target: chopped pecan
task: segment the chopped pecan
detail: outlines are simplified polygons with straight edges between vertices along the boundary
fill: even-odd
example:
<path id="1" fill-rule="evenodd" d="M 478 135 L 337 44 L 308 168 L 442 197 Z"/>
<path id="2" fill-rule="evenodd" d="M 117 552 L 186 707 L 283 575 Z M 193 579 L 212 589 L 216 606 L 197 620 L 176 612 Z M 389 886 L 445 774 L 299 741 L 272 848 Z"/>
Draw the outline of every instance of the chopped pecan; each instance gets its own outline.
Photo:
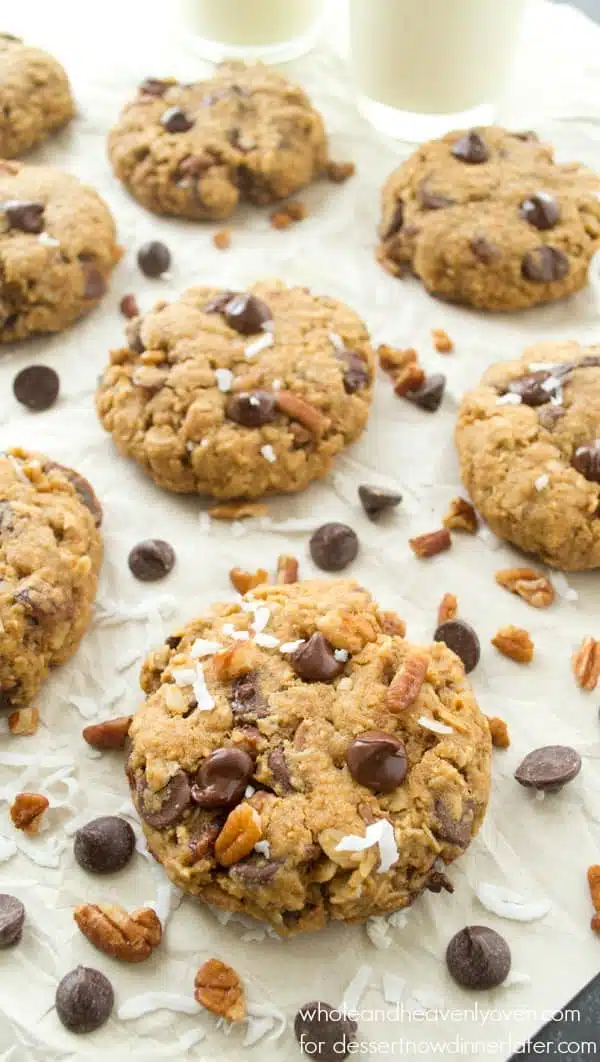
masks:
<path id="1" fill-rule="evenodd" d="M 438 626 L 445 622 L 456 618 L 458 611 L 458 602 L 456 597 L 454 594 L 447 592 L 443 596 L 438 607 Z"/>
<path id="2" fill-rule="evenodd" d="M 444 527 L 450 530 L 463 530 L 471 534 L 476 534 L 479 524 L 478 518 L 475 510 L 471 503 L 461 497 L 457 496 L 452 501 L 449 509 L 443 520 Z"/>
<path id="3" fill-rule="evenodd" d="M 393 376 L 398 372 L 405 370 L 408 366 L 417 364 L 418 360 L 418 356 L 417 351 L 413 348 L 400 349 L 392 347 L 386 344 L 381 344 L 377 350 L 378 358 L 380 366 L 384 371 Z"/>
<path id="4" fill-rule="evenodd" d="M 246 1015 L 246 1007 L 244 990 L 240 978 L 234 969 L 219 960 L 212 958 L 205 962 L 196 974 L 194 985 L 194 994 L 196 1001 L 218 1016 L 223 1017 L 232 1022 L 242 1021 Z"/>
<path id="5" fill-rule="evenodd" d="M 287 390 L 281 390 L 276 393 L 276 405 L 279 410 L 302 425 L 314 435 L 318 436 L 322 434 L 328 424 L 328 420 L 317 408 L 295 393 Z"/>
<path id="6" fill-rule="evenodd" d="M 381 613 L 381 622 L 383 631 L 387 634 L 396 635 L 400 637 L 404 637 L 406 633 L 406 624 L 393 610 L 386 610 Z"/>
<path id="7" fill-rule="evenodd" d="M 422 558 L 428 558 L 433 556 L 450 548 L 452 543 L 450 533 L 446 528 L 443 528 L 432 532 L 423 534 L 419 536 L 409 540 L 409 544 L 417 557 Z"/>
<path id="8" fill-rule="evenodd" d="M 230 813 L 215 843 L 215 857 L 222 866 L 230 866 L 247 856 L 262 837 L 261 819 L 256 810 L 248 803 L 244 802 L 236 806 Z"/>
<path id="9" fill-rule="evenodd" d="M 269 217 L 271 227 L 277 230 L 283 230 L 289 228 L 294 223 L 292 218 L 288 213 L 283 210 L 279 210 L 271 213 Z"/>
<path id="10" fill-rule="evenodd" d="M 268 516 L 268 508 L 264 503 L 242 502 L 228 502 L 220 503 L 209 508 L 208 515 L 214 519 L 225 521 Z"/>
<path id="11" fill-rule="evenodd" d="M 253 641 L 237 641 L 228 648 L 217 653 L 212 659 L 216 677 L 220 681 L 229 681 L 254 670 L 263 659 L 263 655 Z"/>
<path id="12" fill-rule="evenodd" d="M 591 923 L 591 928 L 596 932 L 600 932 L 600 865 L 592 865 L 588 869 L 587 876 L 588 883 L 593 906 L 596 913 L 593 917 Z"/>
<path id="13" fill-rule="evenodd" d="M 329 160 L 326 166 L 326 176 L 329 181 L 335 183 L 343 183 L 356 173 L 356 164 L 350 161 L 342 162 L 337 162 L 333 160 Z"/>
<path id="14" fill-rule="evenodd" d="M 528 663 L 533 659 L 534 651 L 534 645 L 529 634 L 526 630 L 513 625 L 509 625 L 500 629 L 491 640 L 492 644 L 504 655 L 517 662 Z"/>
<path id="15" fill-rule="evenodd" d="M 419 694 L 426 677 L 429 661 L 428 657 L 424 653 L 412 652 L 404 660 L 392 680 L 387 692 L 387 708 L 394 713 L 398 713 L 410 706 Z"/>
<path id="16" fill-rule="evenodd" d="M 572 665 L 573 673 L 577 683 L 582 689 L 590 691 L 595 689 L 600 675 L 600 642 L 591 637 L 585 637 L 579 649 L 572 655 Z"/>
<path id="17" fill-rule="evenodd" d="M 434 346 L 437 352 L 442 353 L 450 353 L 454 348 L 453 342 L 445 330 L 436 328 L 431 330 L 431 333 Z"/>
<path id="18" fill-rule="evenodd" d="M 17 736 L 33 735 L 38 730 L 40 719 L 38 707 L 28 706 L 13 712 L 8 717 L 8 725 L 11 733 Z"/>
<path id="19" fill-rule="evenodd" d="M 24 792 L 16 795 L 10 809 L 10 817 L 15 827 L 29 834 L 35 834 L 39 831 L 43 814 L 49 806 L 49 799 L 41 794 Z"/>
<path id="20" fill-rule="evenodd" d="M 231 244 L 232 231 L 230 228 L 226 228 L 216 231 L 213 235 L 213 242 L 215 247 L 220 250 L 227 250 Z"/>
<path id="21" fill-rule="evenodd" d="M 283 229 L 288 227 L 292 224 L 299 222 L 305 219 L 307 215 L 307 208 L 301 201 L 295 200 L 291 200 L 281 205 L 279 209 L 270 215 L 270 220 L 272 227 L 279 229 Z"/>
<path id="22" fill-rule="evenodd" d="M 133 716 L 122 716 L 106 720 L 96 724 L 89 725 L 83 729 L 82 734 L 85 741 L 94 748 L 102 750 L 113 749 L 120 749 L 124 747 Z"/>
<path id="23" fill-rule="evenodd" d="M 130 914 L 124 907 L 107 903 L 99 904 L 84 904 L 76 906 L 73 915 L 74 919 L 81 931 L 96 948 L 108 955 L 126 962 L 135 963 L 143 961 L 149 957 L 152 951 L 161 942 L 162 930 L 161 924 L 153 908 L 141 908 Z"/>
<path id="24" fill-rule="evenodd" d="M 494 747 L 503 748 L 508 748 L 510 745 L 510 739 L 506 722 L 502 719 L 498 717 L 487 717 L 492 743 Z"/>
<path id="25" fill-rule="evenodd" d="M 544 574 L 529 567 L 497 570 L 495 574 L 495 579 L 498 584 L 521 597 L 535 608 L 546 608 L 553 603 L 555 596 L 555 591 L 550 581 Z"/>
<path id="26" fill-rule="evenodd" d="M 258 569 L 253 573 L 245 571 L 237 567 L 233 567 L 229 572 L 230 580 L 235 589 L 242 595 L 253 589 L 261 584 L 269 581 L 269 576 L 267 571 L 261 568 Z"/>
<path id="27" fill-rule="evenodd" d="M 298 580 L 298 559 L 292 555 L 283 554 L 278 557 L 276 581 L 279 585 L 296 583 Z"/>

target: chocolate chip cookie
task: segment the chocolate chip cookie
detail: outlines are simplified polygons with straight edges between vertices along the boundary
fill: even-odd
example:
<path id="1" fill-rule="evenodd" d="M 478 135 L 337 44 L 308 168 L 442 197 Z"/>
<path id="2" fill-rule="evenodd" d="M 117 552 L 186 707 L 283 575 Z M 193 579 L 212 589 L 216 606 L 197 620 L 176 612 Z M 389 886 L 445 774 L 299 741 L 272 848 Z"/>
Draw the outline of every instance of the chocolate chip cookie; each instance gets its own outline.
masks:
<path id="1" fill-rule="evenodd" d="M 128 346 L 114 351 L 97 393 L 98 415 L 119 449 L 142 465 L 158 485 L 177 492 L 202 493 L 221 498 L 254 498 L 271 493 L 299 491 L 328 471 L 336 454 L 360 435 L 366 423 L 371 399 L 374 360 L 367 330 L 358 316 L 341 302 L 273 281 L 255 284 L 247 293 L 204 287 L 190 288 L 175 304 L 159 303 L 152 312 L 131 321 L 127 327 Z"/>
<path id="2" fill-rule="evenodd" d="M 73 470 L 58 464 L 41 454 L 14 449 L 0 456 L 0 710 L 19 709 L 32 700 L 50 669 L 67 661 L 76 649 L 88 625 L 102 556 L 102 547 L 99 527 L 103 512 L 89 482 Z"/>
<path id="3" fill-rule="evenodd" d="M 293 193 L 322 174 L 327 162 L 327 141 L 322 119 L 303 90 L 262 64 L 247 66 L 241 62 L 229 62 L 218 65 L 211 78 L 191 84 L 148 78 L 140 85 L 137 97 L 127 105 L 109 136 L 108 151 L 115 173 L 138 201 L 151 211 L 202 220 L 224 219 L 232 215 L 240 199 L 267 205 Z"/>
<path id="4" fill-rule="evenodd" d="M 456 434 L 463 481 L 474 503 L 495 533 L 529 553 L 538 554 L 546 563 L 566 571 L 600 567 L 600 346 L 582 347 L 576 343 L 546 342 L 530 346 L 519 359 L 493 365 L 484 375 L 479 386 L 462 399 Z"/>
<path id="5" fill-rule="evenodd" d="M 21 40 L 8 34 L 0 34 L 0 83 L 2 87 L 2 106 L 0 110 L 0 158 L 11 158 L 24 153 L 69 121 L 74 116 L 74 104 L 67 75 L 58 61 L 46 52 L 27 45 Z"/>
<path id="6" fill-rule="evenodd" d="M 328 918 L 353 922 L 408 906 L 425 887 L 438 892 L 446 880 L 439 869 L 463 853 L 482 822 L 489 797 L 490 740 L 487 723 L 477 705 L 460 660 L 442 642 L 418 648 L 405 641 L 403 624 L 394 613 L 380 611 L 368 592 L 352 581 L 311 581 L 287 585 L 263 585 L 235 603 L 215 605 L 209 614 L 182 627 L 146 659 L 140 680 L 148 698 L 130 725 L 127 775 L 150 849 L 177 886 L 211 904 L 269 921 L 282 934 L 320 928 Z"/>
<path id="7" fill-rule="evenodd" d="M 590 258 L 600 245 L 600 178 L 577 163 L 555 164 L 551 146 L 539 142 L 535 133 L 511 133 L 496 126 L 452 133 L 423 145 L 390 176 L 383 190 L 378 258 L 388 271 L 399 276 L 409 269 L 417 275 L 431 294 L 452 301 L 494 311 L 524 308 L 564 297 L 586 286 Z"/>
<path id="8" fill-rule="evenodd" d="M 121 254 L 116 238 L 115 224 L 107 206 L 93 188 L 82 184 L 73 176 L 47 166 L 30 166 L 14 161 L 0 161 L 0 342 L 10 342 L 36 333 L 59 332 L 96 305 L 105 293 L 109 276 Z"/>

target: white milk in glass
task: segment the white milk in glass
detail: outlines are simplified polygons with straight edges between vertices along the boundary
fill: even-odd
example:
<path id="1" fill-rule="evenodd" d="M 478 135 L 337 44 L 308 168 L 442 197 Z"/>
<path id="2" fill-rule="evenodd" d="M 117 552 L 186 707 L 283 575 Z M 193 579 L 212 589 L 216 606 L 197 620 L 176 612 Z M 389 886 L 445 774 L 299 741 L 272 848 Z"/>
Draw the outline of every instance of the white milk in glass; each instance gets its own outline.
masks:
<path id="1" fill-rule="evenodd" d="M 184 0 L 184 9 L 187 26 L 196 34 L 201 48 L 207 57 L 216 60 L 229 57 L 258 58 L 276 61 L 295 57 L 309 50 L 313 41 L 313 35 L 325 7 L 325 0 Z"/>
<path id="2" fill-rule="evenodd" d="M 439 135 L 456 125 L 484 123 L 493 120 L 494 104 L 502 91 L 518 37 L 520 23 L 526 0 L 350 0 L 352 66 L 361 109 L 374 124 L 393 135 L 416 140 Z"/>

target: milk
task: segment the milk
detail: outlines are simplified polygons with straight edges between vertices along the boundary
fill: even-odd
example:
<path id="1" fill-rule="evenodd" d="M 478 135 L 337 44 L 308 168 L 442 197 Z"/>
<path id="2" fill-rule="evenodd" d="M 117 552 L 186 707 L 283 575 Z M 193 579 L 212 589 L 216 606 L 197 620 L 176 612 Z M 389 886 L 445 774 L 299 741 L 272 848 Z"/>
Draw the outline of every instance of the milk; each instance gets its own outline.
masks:
<path id="1" fill-rule="evenodd" d="M 278 46 L 287 46 L 292 42 L 303 41 L 313 28 L 323 10 L 325 0 L 185 0 L 184 7 L 187 23 L 204 41 L 213 43 L 223 54 L 233 55 L 271 49 L 277 50 Z"/>

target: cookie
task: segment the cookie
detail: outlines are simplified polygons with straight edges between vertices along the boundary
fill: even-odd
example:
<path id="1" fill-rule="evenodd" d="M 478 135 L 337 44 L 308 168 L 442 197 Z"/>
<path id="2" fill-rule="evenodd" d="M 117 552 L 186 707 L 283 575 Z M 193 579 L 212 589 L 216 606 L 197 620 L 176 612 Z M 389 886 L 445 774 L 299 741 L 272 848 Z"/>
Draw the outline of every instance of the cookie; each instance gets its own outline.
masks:
<path id="1" fill-rule="evenodd" d="M 454 133 L 423 145 L 390 176 L 383 190 L 378 258 L 388 271 L 398 276 L 409 269 L 417 275 L 430 293 L 443 299 L 493 311 L 520 309 L 562 298 L 586 286 L 590 259 L 600 245 L 600 178 L 576 163 L 555 164 L 551 146 L 539 142 L 535 133 L 510 133 L 498 126 Z"/>
<path id="2" fill-rule="evenodd" d="M 463 853 L 482 822 L 488 798 L 490 757 L 489 728 L 475 701 L 460 661 L 442 642 L 416 649 L 402 637 L 403 625 L 395 614 L 380 611 L 368 592 L 351 581 L 308 581 L 285 586 L 263 585 L 235 603 L 221 604 L 177 631 L 145 661 L 140 679 L 147 698 L 130 725 L 127 775 L 151 851 L 176 885 L 206 902 L 268 921 L 282 934 L 320 928 L 328 918 L 353 922 L 408 906 L 425 887 L 437 891 L 447 882 L 439 869 Z M 403 680 L 409 674 L 414 683 L 409 690 Z"/>
<path id="3" fill-rule="evenodd" d="M 568 342 L 544 342 L 529 347 L 520 359 L 495 364 L 485 373 L 479 386 L 464 397 L 459 412 L 456 436 L 462 478 L 474 504 L 496 534 L 529 553 L 537 554 L 547 563 L 563 570 L 579 570 L 600 567 L 600 346 L 584 347 Z"/>
<path id="4" fill-rule="evenodd" d="M 229 62 L 218 65 L 211 78 L 190 84 L 147 78 L 140 86 L 136 99 L 127 105 L 109 136 L 108 151 L 116 175 L 139 202 L 154 213 L 181 216 L 197 220 L 216 220 L 231 217 L 241 199 L 264 206 L 296 192 L 322 174 L 327 162 L 327 141 L 322 119 L 303 90 L 262 64 L 248 66 L 241 62 Z"/>
<path id="5" fill-rule="evenodd" d="M 44 51 L 27 45 L 20 39 L 7 34 L 0 34 L 0 83 L 2 87 L 2 107 L 0 111 L 0 158 L 9 159 L 26 152 L 69 121 L 74 116 L 74 104 L 67 75 L 58 61 Z"/>
<path id="6" fill-rule="evenodd" d="M 236 293 L 205 287 L 191 288 L 174 304 L 159 303 L 153 311 L 129 323 L 127 330 L 129 346 L 112 352 L 110 365 L 101 379 L 97 396 L 98 415 L 121 452 L 135 459 L 159 485 L 175 492 L 200 493 L 222 498 L 256 498 L 273 492 L 296 492 L 327 472 L 336 454 L 360 435 L 366 423 L 371 397 L 374 360 L 367 330 L 356 314 L 338 301 L 273 281 L 255 284 L 248 292 Z"/>
<path id="7" fill-rule="evenodd" d="M 121 254 L 116 238 L 115 224 L 107 206 L 94 189 L 81 183 L 73 176 L 48 166 L 31 166 L 13 161 L 0 162 L 0 342 L 10 342 L 37 333 L 59 332 L 95 306 L 106 292 L 108 279 Z"/>
<path id="8" fill-rule="evenodd" d="M 67 661 L 75 651 L 89 623 L 102 555 L 102 546 L 99 529 L 102 511 L 90 483 L 76 472 L 53 461 L 41 454 L 14 449 L 0 455 L 0 625 L 2 650 L 0 654 L 0 709 L 7 710 L 21 708 L 32 700 L 50 669 Z"/>

